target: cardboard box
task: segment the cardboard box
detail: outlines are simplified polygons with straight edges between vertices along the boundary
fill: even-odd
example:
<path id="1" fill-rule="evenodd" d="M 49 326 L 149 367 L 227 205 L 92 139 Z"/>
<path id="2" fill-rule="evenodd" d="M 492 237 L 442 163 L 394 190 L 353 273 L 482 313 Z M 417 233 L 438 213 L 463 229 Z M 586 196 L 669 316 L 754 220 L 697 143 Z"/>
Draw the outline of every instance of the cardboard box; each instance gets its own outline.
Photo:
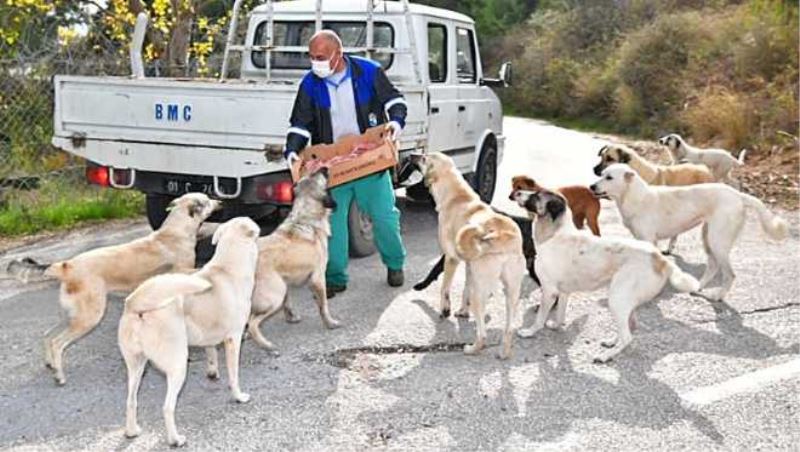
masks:
<path id="1" fill-rule="evenodd" d="M 329 188 L 396 166 L 398 160 L 396 144 L 389 139 L 389 132 L 384 125 L 368 129 L 364 134 L 341 137 L 336 143 L 328 145 L 324 144 L 307 147 L 300 154 L 301 161 L 295 163 L 291 169 L 292 180 L 296 182 L 310 169 L 317 167 L 320 162 L 313 164 L 306 164 L 315 160 L 329 161 L 336 157 L 352 155 L 355 150 L 360 148 L 364 150 L 351 158 L 324 165 L 329 167 Z"/>

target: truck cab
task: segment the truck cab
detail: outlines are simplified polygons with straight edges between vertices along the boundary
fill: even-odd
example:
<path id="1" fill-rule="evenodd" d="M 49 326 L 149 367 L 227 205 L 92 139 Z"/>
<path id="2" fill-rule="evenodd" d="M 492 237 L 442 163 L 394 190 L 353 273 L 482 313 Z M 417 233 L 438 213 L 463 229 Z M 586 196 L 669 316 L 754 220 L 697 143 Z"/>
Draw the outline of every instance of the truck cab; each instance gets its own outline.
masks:
<path id="1" fill-rule="evenodd" d="M 348 54 L 365 56 L 380 63 L 393 83 L 404 94 L 408 107 L 407 123 L 399 142 L 400 163 L 413 152 L 444 152 L 452 157 L 461 171 L 472 180 L 482 199 L 491 200 L 504 143 L 501 104 L 491 87 L 505 86 L 510 80 L 510 66 L 504 65 L 498 78 L 485 78 L 473 20 L 463 14 L 402 1 L 320 0 L 268 1 L 249 12 L 247 29 L 239 45 L 233 32 L 228 35 L 222 73 L 219 79 L 144 77 L 135 37 L 131 55 L 134 72 L 131 77 L 56 76 L 54 80 L 56 96 L 54 146 L 86 159 L 88 181 L 118 189 L 133 189 L 146 193 L 148 218 L 155 229 L 161 224 L 169 201 L 189 191 L 202 191 L 226 202 L 217 222 L 241 214 L 262 220 L 279 219 L 288 213 L 292 199 L 290 174 L 281 155 L 298 82 L 310 67 L 306 44 L 315 31 L 324 27 L 338 32 Z M 351 223 L 356 254 L 370 254 L 368 221 L 351 206 Z M 238 76 L 230 79 L 228 63 L 234 51 L 241 54 Z M 407 189 L 409 197 L 424 197 L 424 188 L 419 185 Z M 136 34 L 143 36 L 147 18 L 138 18 Z M 235 1 L 233 17 L 238 19 L 241 0 Z"/>

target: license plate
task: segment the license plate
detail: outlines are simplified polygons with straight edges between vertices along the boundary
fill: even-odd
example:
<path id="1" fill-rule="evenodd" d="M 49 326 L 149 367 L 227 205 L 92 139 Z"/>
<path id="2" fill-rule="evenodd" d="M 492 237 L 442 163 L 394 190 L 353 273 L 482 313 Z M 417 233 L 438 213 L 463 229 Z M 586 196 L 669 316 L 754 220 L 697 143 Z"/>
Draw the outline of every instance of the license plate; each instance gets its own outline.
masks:
<path id="1" fill-rule="evenodd" d="M 167 180 L 165 186 L 166 190 L 169 194 L 179 196 L 187 193 L 196 192 L 200 192 L 209 195 L 213 195 L 213 184 L 200 182 L 176 180 Z"/>

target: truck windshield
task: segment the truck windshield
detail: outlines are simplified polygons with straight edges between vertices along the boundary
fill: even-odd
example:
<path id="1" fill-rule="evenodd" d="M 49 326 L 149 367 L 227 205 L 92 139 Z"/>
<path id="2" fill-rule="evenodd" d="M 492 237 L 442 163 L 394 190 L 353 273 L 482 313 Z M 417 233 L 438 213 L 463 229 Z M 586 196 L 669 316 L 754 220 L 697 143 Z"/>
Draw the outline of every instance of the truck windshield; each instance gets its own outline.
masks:
<path id="1" fill-rule="evenodd" d="M 275 21 L 274 26 L 274 46 L 307 46 L 308 42 L 315 30 L 315 25 L 313 21 Z M 335 31 L 341 38 L 345 47 L 366 47 L 366 22 L 342 21 L 337 22 L 329 21 L 323 23 L 323 28 Z M 307 52 L 300 53 L 286 52 L 271 52 L 271 67 L 275 69 L 310 69 L 309 56 Z M 391 25 L 385 22 L 374 22 L 374 46 L 378 48 L 394 48 L 394 31 Z M 384 52 L 375 52 L 372 58 L 386 70 L 391 66 L 393 59 L 393 54 Z M 262 45 L 266 43 L 266 36 L 267 22 L 263 21 L 257 27 L 254 39 L 254 45 Z M 265 67 L 264 52 L 252 52 L 252 64 L 260 69 Z M 360 52 L 356 55 L 366 56 L 365 52 Z"/>

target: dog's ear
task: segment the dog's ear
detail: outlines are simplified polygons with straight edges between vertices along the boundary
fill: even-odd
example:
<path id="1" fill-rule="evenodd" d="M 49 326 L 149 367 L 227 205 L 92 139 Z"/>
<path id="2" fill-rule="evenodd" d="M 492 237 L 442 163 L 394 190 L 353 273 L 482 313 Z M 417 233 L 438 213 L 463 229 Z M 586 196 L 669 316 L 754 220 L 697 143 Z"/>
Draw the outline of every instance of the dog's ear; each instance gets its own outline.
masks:
<path id="1" fill-rule="evenodd" d="M 227 227 L 227 223 L 222 223 L 224 224 L 219 225 L 213 234 L 212 239 L 211 241 L 212 245 L 217 245 L 217 244 L 221 237 L 225 228 Z"/>
<path id="2" fill-rule="evenodd" d="M 624 180 L 626 183 L 630 183 L 634 179 L 635 173 L 632 171 L 626 171 L 624 174 Z"/>
<path id="3" fill-rule="evenodd" d="M 545 207 L 553 222 L 564 213 L 566 209 L 565 204 L 563 199 L 559 197 L 555 197 L 547 202 Z"/>
<path id="4" fill-rule="evenodd" d="M 201 214 L 203 212 L 204 208 L 205 207 L 203 202 L 199 200 L 195 200 L 190 204 L 188 212 L 191 217 L 194 218 Z"/>
<path id="5" fill-rule="evenodd" d="M 619 152 L 619 158 L 620 163 L 629 163 L 631 159 L 631 155 L 630 155 L 629 151 L 620 149 Z"/>
<path id="6" fill-rule="evenodd" d="M 605 146 L 601 147 L 598 153 L 598 157 L 602 157 L 603 153 L 608 149 L 608 145 L 603 145 Z"/>
<path id="7" fill-rule="evenodd" d="M 179 198 L 176 198 L 171 201 L 166 208 L 165 211 L 169 213 L 170 212 L 178 206 L 178 202 Z"/>

